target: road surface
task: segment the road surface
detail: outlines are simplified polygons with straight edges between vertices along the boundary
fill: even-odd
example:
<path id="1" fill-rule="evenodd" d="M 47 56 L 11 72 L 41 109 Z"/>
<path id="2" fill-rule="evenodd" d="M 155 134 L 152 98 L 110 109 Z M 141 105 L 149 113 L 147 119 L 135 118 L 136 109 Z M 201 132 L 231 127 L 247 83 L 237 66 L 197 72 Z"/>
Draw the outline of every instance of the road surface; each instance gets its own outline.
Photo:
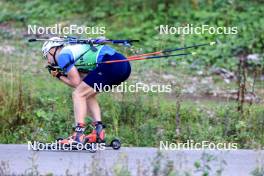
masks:
<path id="1" fill-rule="evenodd" d="M 0 175 L 11 174 L 17 175 L 20 174 L 38 174 L 69 175 L 86 175 L 90 173 L 103 175 L 114 175 L 121 172 L 122 176 L 127 170 L 133 175 L 151 175 L 155 172 L 165 174 L 168 169 L 173 168 L 175 172 L 187 172 L 193 175 L 202 175 L 202 173 L 206 172 L 206 169 L 197 170 L 194 164 L 196 161 L 196 166 L 210 166 L 212 170 L 209 170 L 210 175 L 216 175 L 217 170 L 222 170 L 222 175 L 235 176 L 251 175 L 251 172 L 258 166 L 258 160 L 263 160 L 264 156 L 264 151 L 242 150 L 219 151 L 215 150 L 208 150 L 204 151 L 200 150 L 178 150 L 162 151 L 160 156 L 156 148 L 123 147 L 119 150 L 108 149 L 103 151 L 98 151 L 95 153 L 91 153 L 87 151 L 37 151 L 28 150 L 28 145 L 6 144 L 0 144 L 0 159 L 1 163 L 0 170 Z M 212 161 L 206 162 L 205 160 L 212 157 Z"/>

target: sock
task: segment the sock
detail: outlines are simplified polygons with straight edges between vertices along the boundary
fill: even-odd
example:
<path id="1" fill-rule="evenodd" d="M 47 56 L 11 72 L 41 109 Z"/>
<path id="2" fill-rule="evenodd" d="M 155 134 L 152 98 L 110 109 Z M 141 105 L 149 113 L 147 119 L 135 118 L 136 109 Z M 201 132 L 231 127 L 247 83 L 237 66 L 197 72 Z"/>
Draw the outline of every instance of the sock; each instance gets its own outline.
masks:
<path id="1" fill-rule="evenodd" d="M 76 127 L 77 126 L 84 127 L 86 126 L 85 123 L 77 123 Z"/>
<path id="2" fill-rule="evenodd" d="M 103 125 L 101 121 L 95 121 L 91 124 L 95 126 L 96 126 L 100 124 Z"/>

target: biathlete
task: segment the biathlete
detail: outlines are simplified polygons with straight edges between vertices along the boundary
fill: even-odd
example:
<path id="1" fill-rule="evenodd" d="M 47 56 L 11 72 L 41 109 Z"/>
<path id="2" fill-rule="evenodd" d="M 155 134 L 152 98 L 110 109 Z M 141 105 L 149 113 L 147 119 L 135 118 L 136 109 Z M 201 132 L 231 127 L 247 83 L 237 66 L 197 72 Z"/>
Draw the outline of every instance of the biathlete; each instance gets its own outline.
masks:
<path id="1" fill-rule="evenodd" d="M 83 44 L 65 45 L 57 40 L 61 39 L 57 37 L 53 37 L 44 43 L 42 49 L 43 55 L 47 60 L 48 65 L 57 66 L 63 71 L 63 74 L 57 70 L 51 71 L 52 76 L 57 77 L 62 82 L 74 88 L 72 94 L 73 105 L 75 121 L 76 125 L 74 133 L 67 138 L 65 138 L 59 142 L 65 144 L 80 143 L 84 143 L 86 137 L 84 133 L 86 125 L 85 123 L 85 119 L 88 115 L 93 118 L 93 123 L 94 129 L 90 135 L 89 142 L 97 142 L 104 141 L 105 132 L 101 117 L 100 107 L 96 98 L 96 96 L 100 91 L 97 87 L 107 87 L 120 84 L 128 78 L 131 72 L 130 62 L 122 62 L 107 64 L 96 64 L 96 63 L 113 60 L 126 60 L 127 58 L 109 46 L 105 45 L 100 45 L 92 46 L 88 44 Z M 88 73 L 83 77 L 83 73 Z"/>

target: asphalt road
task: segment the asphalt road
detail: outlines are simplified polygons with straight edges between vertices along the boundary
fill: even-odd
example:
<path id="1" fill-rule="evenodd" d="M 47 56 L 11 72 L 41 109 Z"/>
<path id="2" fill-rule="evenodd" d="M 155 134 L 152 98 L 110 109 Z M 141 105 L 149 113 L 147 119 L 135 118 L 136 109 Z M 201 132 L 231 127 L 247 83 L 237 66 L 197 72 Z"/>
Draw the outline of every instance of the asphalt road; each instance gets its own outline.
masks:
<path id="1" fill-rule="evenodd" d="M 216 175 L 217 170 L 223 170 L 222 175 L 233 176 L 237 176 L 252 175 L 249 173 L 257 167 L 257 161 L 264 158 L 264 151 L 242 150 L 219 151 L 215 150 L 208 150 L 204 151 L 200 150 L 187 150 L 161 151 L 161 158 L 158 158 L 158 153 L 156 148 L 130 148 L 124 147 L 119 150 L 108 149 L 103 151 L 98 151 L 95 153 L 91 153 L 87 151 L 36 151 L 28 150 L 28 145 L 14 145 L 0 144 L 0 158 L 1 162 L 0 171 L 0 175 L 5 174 L 26 174 L 33 173 L 33 175 L 37 173 L 44 174 L 64 175 L 69 174 L 75 175 L 79 173 L 81 175 L 86 175 L 89 173 L 105 175 L 105 174 L 112 175 L 115 173 L 129 170 L 132 175 L 150 175 L 154 172 L 153 168 L 159 168 L 161 165 L 161 173 L 166 173 L 165 170 L 173 166 L 175 171 L 184 172 L 188 172 L 194 175 L 202 175 L 203 171 L 198 171 L 193 164 L 197 161 L 200 161 L 201 166 L 208 166 L 212 169 L 209 171 L 210 175 Z M 206 162 L 206 159 L 210 158 L 210 156 L 216 157 L 212 161 Z M 173 162 L 167 162 L 168 160 L 172 160 Z M 157 161 L 161 161 L 160 165 Z"/>

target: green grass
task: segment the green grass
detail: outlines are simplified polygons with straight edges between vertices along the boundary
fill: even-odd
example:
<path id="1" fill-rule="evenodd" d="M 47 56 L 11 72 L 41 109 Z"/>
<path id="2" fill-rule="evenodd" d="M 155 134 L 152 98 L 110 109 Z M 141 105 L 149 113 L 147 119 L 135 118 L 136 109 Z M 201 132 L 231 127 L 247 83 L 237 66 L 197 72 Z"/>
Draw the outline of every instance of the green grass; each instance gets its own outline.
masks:
<path id="1" fill-rule="evenodd" d="M 25 143 L 29 140 L 51 141 L 60 136 L 66 136 L 70 133 L 73 122 L 73 115 L 71 95 L 71 89 L 50 77 L 44 67 L 44 63 L 41 59 L 41 43 L 34 44 L 26 42 L 28 36 L 23 36 L 28 24 L 32 24 L 52 26 L 56 23 L 84 25 L 88 26 L 99 25 L 107 25 L 106 37 L 116 39 L 138 39 L 142 40 L 131 49 L 125 49 L 119 46 L 113 46 L 126 55 L 135 54 L 134 49 L 143 52 L 154 51 L 199 43 L 209 42 L 217 39 L 219 44 L 213 47 L 205 47 L 197 50 L 198 55 L 185 57 L 171 58 L 177 64 L 174 66 L 170 65 L 168 60 L 139 61 L 132 64 L 133 72 L 129 84 L 138 81 L 166 84 L 172 83 L 161 79 L 164 74 L 170 74 L 176 77 L 172 95 L 137 93 L 113 94 L 102 93 L 99 98 L 103 119 L 107 126 L 107 136 L 112 137 L 117 136 L 121 138 L 125 146 L 157 146 L 160 140 L 177 141 L 185 141 L 192 139 L 196 141 L 209 140 L 213 142 L 237 142 L 241 148 L 253 148 L 264 144 L 263 131 L 264 123 L 263 118 L 264 112 L 261 104 L 245 105 L 244 115 L 237 112 L 237 103 L 233 101 L 212 100 L 203 98 L 197 100 L 189 99 L 183 99 L 180 103 L 180 131 L 176 134 L 176 94 L 185 85 L 198 84 L 199 92 L 206 92 L 208 85 L 200 86 L 200 82 L 205 76 L 197 75 L 197 71 L 203 71 L 207 77 L 208 71 L 211 67 L 223 67 L 235 72 L 237 67 L 237 60 L 234 56 L 234 51 L 243 48 L 250 53 L 263 53 L 263 23 L 262 16 L 264 9 L 257 1 L 234 1 L 230 2 L 220 1 L 199 1 L 197 7 L 195 3 L 179 2 L 171 2 L 167 5 L 160 1 L 153 2 L 149 1 L 137 1 L 133 3 L 124 1 L 116 1 L 109 3 L 97 3 L 93 1 L 86 2 L 81 0 L 52 2 L 52 7 L 50 1 L 44 2 L 37 0 L 33 1 L 1 1 L 0 5 L 3 9 L 0 13 L 1 30 L 0 35 L 0 47 L 5 49 L 0 51 L 1 74 L 0 97 L 0 143 Z M 215 25 L 238 26 L 241 31 L 237 36 L 220 35 L 218 36 L 205 34 L 197 36 L 190 35 L 182 36 L 159 36 L 154 27 L 165 23 L 178 26 L 186 23 Z M 213 76 L 213 86 L 222 90 L 229 90 L 238 89 L 235 82 L 227 84 L 218 76 Z M 263 98 L 263 81 L 258 81 L 256 85 L 257 95 Z M 194 77 L 198 79 L 197 83 L 191 82 Z"/>
<path id="2" fill-rule="evenodd" d="M 243 116 L 236 111 L 236 103 L 232 102 L 222 103 L 209 101 L 201 102 L 195 102 L 186 100 L 181 103 L 180 114 L 181 121 L 180 126 L 181 130 L 179 135 L 175 135 L 176 125 L 175 119 L 176 113 L 176 105 L 175 101 L 165 99 L 162 95 L 139 93 L 127 93 L 118 96 L 115 94 L 102 93 L 99 97 L 99 101 L 101 106 L 103 119 L 107 126 L 107 134 L 111 137 L 116 136 L 120 137 L 124 144 L 128 146 L 157 146 L 160 140 L 177 141 L 185 141 L 192 139 L 198 142 L 200 141 L 207 140 L 214 142 L 237 142 L 240 147 L 247 148 L 253 147 L 252 143 L 263 145 L 264 123 L 262 118 L 264 114 L 262 105 L 245 105 L 245 115 Z M 73 116 L 71 98 L 71 90 L 54 79 L 45 77 L 46 73 L 34 76 L 34 79 L 27 74 L 24 75 L 17 71 L 9 78 L 1 78 L 1 89 L 2 95 L 0 96 L 1 108 L 1 136 L 0 141 L 3 143 L 24 143 L 28 140 L 33 140 L 50 141 L 59 136 L 66 136 L 71 132 L 71 128 L 73 124 Z"/>

